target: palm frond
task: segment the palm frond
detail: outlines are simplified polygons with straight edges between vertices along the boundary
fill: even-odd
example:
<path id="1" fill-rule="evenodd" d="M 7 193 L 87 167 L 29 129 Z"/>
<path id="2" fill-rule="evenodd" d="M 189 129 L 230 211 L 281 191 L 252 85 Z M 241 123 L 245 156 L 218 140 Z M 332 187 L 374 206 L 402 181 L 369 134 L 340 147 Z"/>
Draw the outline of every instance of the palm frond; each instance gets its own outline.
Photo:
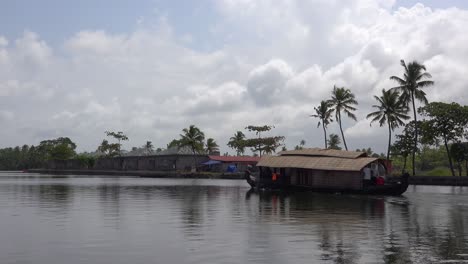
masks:
<path id="1" fill-rule="evenodd" d="M 425 87 L 434 85 L 434 81 L 426 80 L 427 81 L 422 81 L 418 82 L 418 87 Z"/>

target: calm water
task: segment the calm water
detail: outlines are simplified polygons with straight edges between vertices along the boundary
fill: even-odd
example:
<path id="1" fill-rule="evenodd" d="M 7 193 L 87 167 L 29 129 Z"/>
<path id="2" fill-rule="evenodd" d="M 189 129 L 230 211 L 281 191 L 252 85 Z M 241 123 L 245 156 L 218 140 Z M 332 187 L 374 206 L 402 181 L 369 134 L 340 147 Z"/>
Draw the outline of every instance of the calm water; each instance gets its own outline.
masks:
<path id="1" fill-rule="evenodd" d="M 403 197 L 374 197 L 304 193 L 291 195 L 250 193 L 246 183 L 242 181 L 220 180 L 179 180 L 135 178 L 50 176 L 15 173 L 0 173 L 0 263 L 126 263 L 266 263 L 270 264 L 289 263 L 457 263 L 468 262 L 468 189 L 457 187 L 411 187 Z"/>

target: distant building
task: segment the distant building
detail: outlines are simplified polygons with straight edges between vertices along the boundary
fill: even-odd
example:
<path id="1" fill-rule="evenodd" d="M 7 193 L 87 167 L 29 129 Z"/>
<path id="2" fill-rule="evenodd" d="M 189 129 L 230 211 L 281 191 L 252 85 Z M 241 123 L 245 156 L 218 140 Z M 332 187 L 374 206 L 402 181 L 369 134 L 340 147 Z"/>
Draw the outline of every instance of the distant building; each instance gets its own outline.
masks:
<path id="1" fill-rule="evenodd" d="M 203 166 L 199 167 L 203 170 L 221 172 L 241 172 L 246 170 L 248 165 L 255 166 L 260 159 L 260 157 L 242 156 L 230 156 L 208 155 L 209 160 L 201 164 Z"/>

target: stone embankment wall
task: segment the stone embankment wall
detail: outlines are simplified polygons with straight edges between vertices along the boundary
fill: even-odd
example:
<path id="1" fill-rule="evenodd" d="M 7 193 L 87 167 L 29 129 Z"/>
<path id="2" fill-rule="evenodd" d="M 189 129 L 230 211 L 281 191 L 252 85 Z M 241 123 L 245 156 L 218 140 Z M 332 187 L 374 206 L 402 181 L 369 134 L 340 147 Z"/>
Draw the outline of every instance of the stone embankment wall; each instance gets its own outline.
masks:
<path id="1" fill-rule="evenodd" d="M 153 156 L 136 156 L 107 158 L 98 158 L 92 166 L 81 160 L 76 159 L 66 160 L 53 160 L 48 162 L 46 169 L 53 170 L 110 170 L 135 171 L 139 170 L 144 171 L 178 171 L 189 170 L 193 164 L 199 164 L 208 161 L 209 157 L 206 155 L 157 155 Z"/>
<path id="2" fill-rule="evenodd" d="M 468 177 L 450 176 L 412 176 L 414 177 L 409 177 L 409 183 L 412 185 L 430 185 L 451 186 L 468 186 Z"/>

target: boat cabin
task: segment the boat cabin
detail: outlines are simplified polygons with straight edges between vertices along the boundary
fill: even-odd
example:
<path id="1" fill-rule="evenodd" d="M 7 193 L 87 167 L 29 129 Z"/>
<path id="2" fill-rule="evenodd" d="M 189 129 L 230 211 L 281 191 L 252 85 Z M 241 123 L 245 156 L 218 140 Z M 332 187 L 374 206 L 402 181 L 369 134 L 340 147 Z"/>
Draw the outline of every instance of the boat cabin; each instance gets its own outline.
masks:
<path id="1" fill-rule="evenodd" d="M 259 168 L 259 173 L 257 181 L 259 185 L 274 187 L 302 187 L 314 189 L 333 190 L 341 191 L 342 190 L 362 190 L 374 185 L 379 184 L 383 185 L 389 173 L 387 168 L 389 163 L 381 159 L 373 157 L 368 157 L 365 152 L 358 152 L 315 148 L 279 152 L 279 156 L 265 156 L 261 158 L 257 165 Z M 378 178 L 381 182 L 375 183 Z"/>

